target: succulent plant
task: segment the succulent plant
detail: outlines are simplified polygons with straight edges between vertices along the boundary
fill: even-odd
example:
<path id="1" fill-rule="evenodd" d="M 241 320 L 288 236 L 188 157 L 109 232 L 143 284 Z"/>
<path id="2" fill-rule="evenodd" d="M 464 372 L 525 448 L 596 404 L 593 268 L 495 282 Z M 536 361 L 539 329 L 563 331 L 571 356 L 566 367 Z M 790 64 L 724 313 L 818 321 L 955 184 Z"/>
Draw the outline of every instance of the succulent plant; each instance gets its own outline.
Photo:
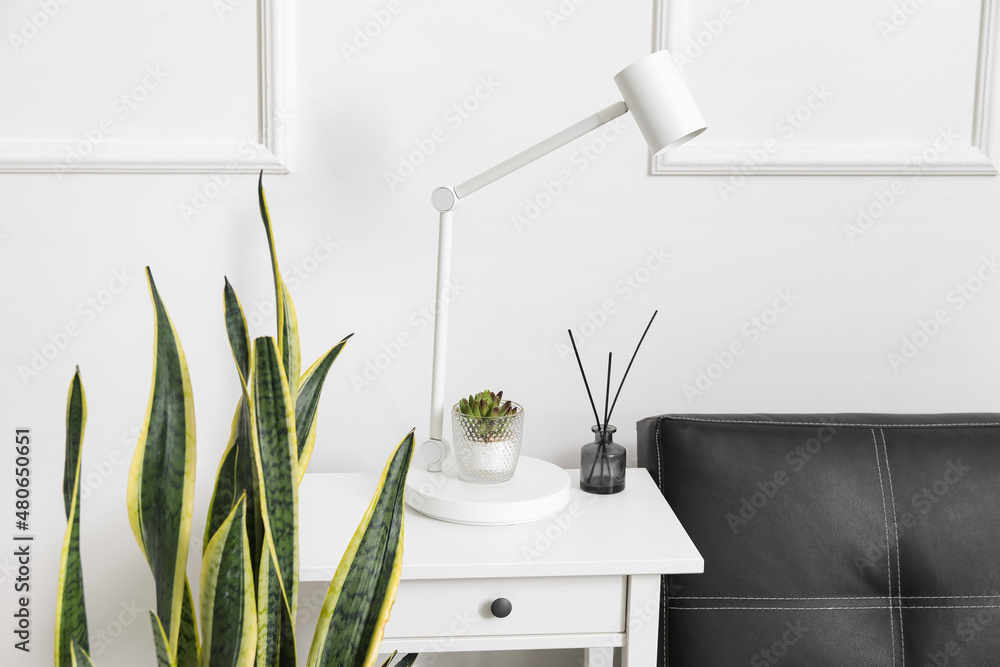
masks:
<path id="1" fill-rule="evenodd" d="M 479 439 L 485 442 L 491 442 L 506 432 L 506 427 L 499 419 L 513 416 L 521 411 L 520 407 L 509 400 L 504 400 L 502 391 L 494 393 L 488 390 L 461 399 L 454 410 L 470 419 L 476 420 L 475 429 Z"/>
<path id="2" fill-rule="evenodd" d="M 459 403 L 459 411 L 467 416 L 479 418 L 497 418 L 511 416 L 517 413 L 519 408 L 509 400 L 503 401 L 503 391 L 495 393 L 487 390 L 475 395 L 471 395 L 467 398 L 462 398 Z"/>

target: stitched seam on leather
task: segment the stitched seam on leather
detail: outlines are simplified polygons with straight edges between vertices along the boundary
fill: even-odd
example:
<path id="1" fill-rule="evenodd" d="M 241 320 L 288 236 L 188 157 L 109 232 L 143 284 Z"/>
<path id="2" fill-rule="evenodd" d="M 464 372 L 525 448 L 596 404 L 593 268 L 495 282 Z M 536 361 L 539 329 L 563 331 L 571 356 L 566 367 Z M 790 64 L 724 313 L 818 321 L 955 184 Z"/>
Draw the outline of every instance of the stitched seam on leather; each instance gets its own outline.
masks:
<path id="1" fill-rule="evenodd" d="M 662 420 L 657 420 L 657 423 L 655 435 L 655 446 L 657 457 L 658 483 L 661 493 L 663 492 L 663 482 L 661 458 L 660 431 L 660 424 Z"/>
<path id="2" fill-rule="evenodd" d="M 753 610 L 757 611 L 822 610 L 893 610 L 894 606 L 851 606 L 829 607 L 759 607 L 737 606 L 705 607 L 694 607 L 672 606 L 670 608 L 676 610 Z M 907 606 L 907 610 L 920 610 L 931 609 L 935 610 L 946 609 L 987 609 L 1000 608 L 1000 605 L 916 605 Z"/>
<path id="3" fill-rule="evenodd" d="M 935 609 L 975 609 L 1000 608 L 1000 605 L 913 605 L 909 605 L 905 608 L 908 610 Z"/>
<path id="4" fill-rule="evenodd" d="M 666 624 L 667 620 L 667 610 L 669 606 L 668 591 L 669 593 L 669 582 L 667 574 L 661 577 L 661 623 L 662 645 L 662 651 L 664 658 L 664 667 L 669 667 L 670 657 L 667 642 L 668 637 Z"/>
<path id="5" fill-rule="evenodd" d="M 661 623 L 662 649 L 664 656 L 665 667 L 669 667 L 669 648 L 667 642 L 668 637 L 667 632 L 667 612 L 669 604 L 667 597 L 668 588 L 661 591 Z M 661 457 L 660 426 L 662 420 L 658 419 L 656 423 L 656 427 L 654 445 L 657 457 L 658 485 L 662 496 L 663 492 L 663 483 Z M 661 589 L 667 581 L 665 575 L 661 580 Z"/>
<path id="6" fill-rule="evenodd" d="M 1000 595 L 970 595 L 962 596 L 850 596 L 828 597 L 747 597 L 725 596 L 673 596 L 674 600 L 692 600 L 696 599 L 717 600 L 772 600 L 776 601 L 795 600 L 853 600 L 876 599 L 887 599 L 891 597 L 898 599 L 911 599 L 915 600 L 924 599 L 998 599 Z"/>
<path id="7" fill-rule="evenodd" d="M 671 606 L 671 609 L 680 610 L 753 610 L 758 611 L 763 610 L 767 611 L 772 610 L 782 611 L 795 610 L 892 610 L 891 606 L 859 606 L 855 607 L 851 606 L 837 607 L 758 607 L 736 606 L 702 607 L 679 607 Z M 946 607 L 949 608 L 959 608 L 957 607 Z"/>
<path id="8" fill-rule="evenodd" d="M 879 478 L 885 522 L 886 549 L 889 602 L 891 639 L 892 649 L 892 666 L 895 667 L 896 663 L 895 636 L 893 607 L 892 602 L 891 563 L 890 556 L 890 551 L 891 547 L 889 539 L 888 520 L 888 514 L 884 490 L 883 477 L 881 471 L 881 463 L 877 439 L 874 429 L 871 429 L 876 455 L 876 461 Z"/>
<path id="9" fill-rule="evenodd" d="M 896 509 L 894 497 L 894 492 L 886 441 L 884 431 L 880 429 L 888 479 L 890 490 L 890 497 L 893 509 L 893 525 L 895 536 L 896 566 L 897 568 L 897 597 L 900 601 L 899 608 L 901 654 L 903 667 L 905 667 L 905 638 L 903 624 L 903 619 L 901 579 L 901 568 L 898 526 L 896 518 Z"/>
<path id="10" fill-rule="evenodd" d="M 927 428 L 958 427 L 979 428 L 1000 426 L 1000 422 L 945 423 L 917 424 L 883 424 L 861 423 L 817 422 L 769 421 L 747 420 L 733 420 L 692 417 L 685 417 L 666 415 L 662 417 L 675 421 L 692 421 L 712 423 L 744 424 L 804 426 L 822 426 L 842 428 L 846 427 L 867 428 Z"/>

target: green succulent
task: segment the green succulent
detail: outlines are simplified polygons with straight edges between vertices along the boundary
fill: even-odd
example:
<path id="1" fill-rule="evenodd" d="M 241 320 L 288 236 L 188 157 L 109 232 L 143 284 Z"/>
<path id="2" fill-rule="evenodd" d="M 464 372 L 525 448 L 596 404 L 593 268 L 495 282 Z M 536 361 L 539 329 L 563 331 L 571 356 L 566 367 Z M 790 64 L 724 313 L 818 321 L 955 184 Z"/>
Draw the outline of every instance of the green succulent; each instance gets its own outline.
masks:
<path id="1" fill-rule="evenodd" d="M 459 411 L 468 416 L 478 418 L 498 418 L 512 416 L 518 412 L 518 407 L 509 400 L 503 401 L 503 391 L 495 393 L 487 390 L 475 395 L 471 395 L 467 398 L 462 398 L 459 403 Z"/>
<path id="2" fill-rule="evenodd" d="M 514 416 L 522 409 L 510 400 L 503 400 L 503 392 L 492 392 L 488 390 L 461 399 L 456 407 L 456 411 L 469 418 L 479 420 L 475 425 L 476 432 L 480 439 L 486 442 L 492 441 L 506 432 L 506 425 L 498 420 Z"/>

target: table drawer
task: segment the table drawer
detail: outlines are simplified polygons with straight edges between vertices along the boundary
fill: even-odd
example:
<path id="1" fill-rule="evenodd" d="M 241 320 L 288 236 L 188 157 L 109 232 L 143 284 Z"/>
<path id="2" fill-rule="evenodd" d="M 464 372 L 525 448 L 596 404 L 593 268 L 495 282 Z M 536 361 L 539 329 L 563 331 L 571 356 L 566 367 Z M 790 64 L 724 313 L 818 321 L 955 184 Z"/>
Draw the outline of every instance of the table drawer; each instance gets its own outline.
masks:
<path id="1" fill-rule="evenodd" d="M 398 593 L 385 634 L 385 638 L 422 637 L 442 637 L 574 633 L 625 632 L 625 578 L 621 576 L 591 576 L 587 577 L 491 578 L 458 580 L 405 580 L 401 582 Z M 512 604 L 509 616 L 496 618 L 489 607 L 499 598 L 506 598 Z"/>

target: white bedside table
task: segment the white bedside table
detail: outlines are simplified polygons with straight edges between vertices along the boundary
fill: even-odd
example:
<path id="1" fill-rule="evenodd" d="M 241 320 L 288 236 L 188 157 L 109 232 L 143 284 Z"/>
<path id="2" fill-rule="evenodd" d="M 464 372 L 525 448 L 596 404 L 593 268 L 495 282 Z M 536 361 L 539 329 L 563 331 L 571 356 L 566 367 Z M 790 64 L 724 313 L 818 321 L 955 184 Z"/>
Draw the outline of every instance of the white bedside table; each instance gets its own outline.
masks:
<path id="1" fill-rule="evenodd" d="M 428 652 L 584 648 L 586 665 L 610 665 L 614 647 L 622 647 L 622 667 L 648 667 L 656 664 L 660 574 L 702 573 L 705 563 L 645 469 L 628 469 L 626 491 L 609 497 L 587 494 L 579 489 L 579 471 L 572 471 L 572 497 L 568 506 L 553 516 L 531 523 L 513 526 L 474 526 L 450 524 L 425 517 L 406 506 L 402 579 L 383 642 L 382 651 Z M 300 581 L 329 582 L 378 482 L 373 474 L 307 474 L 300 488 Z M 501 619 L 490 613 L 493 601 L 505 597 L 513 609 Z"/>

